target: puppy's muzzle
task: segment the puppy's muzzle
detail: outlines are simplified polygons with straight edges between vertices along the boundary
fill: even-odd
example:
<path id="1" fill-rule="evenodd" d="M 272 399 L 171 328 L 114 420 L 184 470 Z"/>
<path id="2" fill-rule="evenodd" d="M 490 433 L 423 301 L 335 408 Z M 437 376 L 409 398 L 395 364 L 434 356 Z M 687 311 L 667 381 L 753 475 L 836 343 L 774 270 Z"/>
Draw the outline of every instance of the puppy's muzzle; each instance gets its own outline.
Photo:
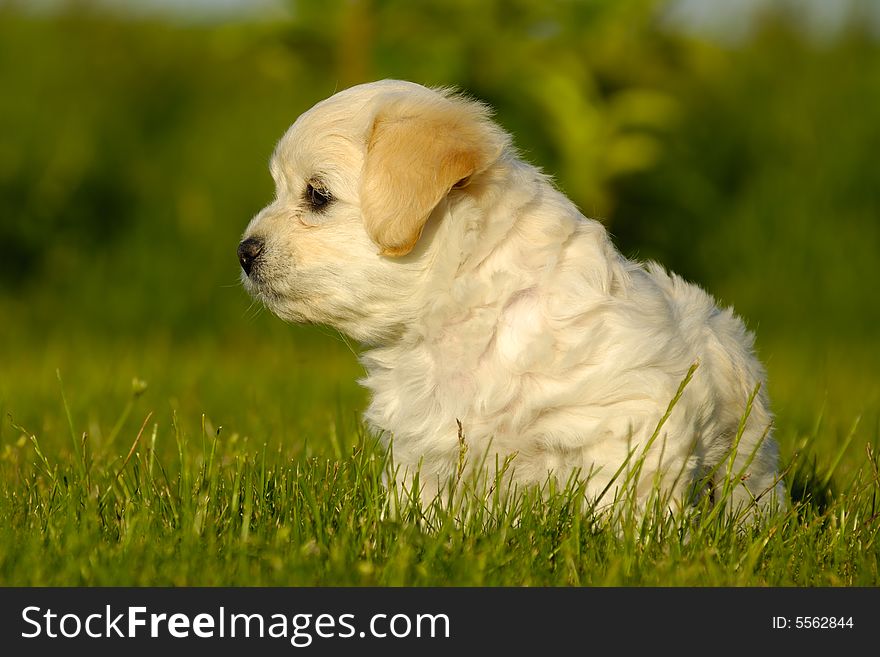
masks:
<path id="1" fill-rule="evenodd" d="M 255 262 L 263 250 L 264 246 L 263 240 L 256 238 L 249 238 L 242 241 L 239 245 L 237 251 L 239 261 L 242 268 L 246 275 L 250 275 Z"/>

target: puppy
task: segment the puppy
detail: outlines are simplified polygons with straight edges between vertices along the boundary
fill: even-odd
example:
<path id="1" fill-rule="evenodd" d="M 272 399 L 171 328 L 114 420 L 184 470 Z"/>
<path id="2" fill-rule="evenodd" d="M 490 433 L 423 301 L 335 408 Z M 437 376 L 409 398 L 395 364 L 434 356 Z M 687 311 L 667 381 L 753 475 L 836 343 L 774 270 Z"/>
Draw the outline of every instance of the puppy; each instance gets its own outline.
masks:
<path id="1" fill-rule="evenodd" d="M 634 263 L 617 252 L 601 224 L 585 217 L 538 169 L 519 158 L 508 135 L 490 119 L 488 107 L 458 94 L 388 79 L 343 90 L 301 115 L 278 143 L 270 163 L 277 198 L 252 219 L 237 250 L 245 289 L 284 320 L 330 325 L 364 344 L 365 385 L 373 394 L 365 418 L 393 447 L 394 461 L 406 487 L 418 482 L 418 494 L 425 505 L 462 475 L 462 453 L 467 450 L 469 469 L 508 462 L 505 477 L 518 486 L 581 478 L 590 500 L 611 500 L 627 485 L 642 505 L 658 490 L 672 509 L 692 503 L 697 486 L 710 495 L 723 488 L 735 507 L 778 505 L 783 499 L 762 368 L 753 351 L 753 337 L 730 309 L 719 309 L 709 294 L 653 263 Z"/>

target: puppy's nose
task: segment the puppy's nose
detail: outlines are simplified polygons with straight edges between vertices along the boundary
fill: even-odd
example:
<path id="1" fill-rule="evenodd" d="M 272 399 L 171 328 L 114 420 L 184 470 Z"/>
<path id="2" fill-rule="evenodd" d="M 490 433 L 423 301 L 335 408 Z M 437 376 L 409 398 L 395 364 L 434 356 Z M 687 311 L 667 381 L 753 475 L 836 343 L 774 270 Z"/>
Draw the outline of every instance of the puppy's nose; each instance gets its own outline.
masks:
<path id="1" fill-rule="evenodd" d="M 260 254 L 264 247 L 264 243 L 261 239 L 252 237 L 242 241 L 239 245 L 237 251 L 239 262 L 246 275 L 250 275 L 254 262 Z"/>

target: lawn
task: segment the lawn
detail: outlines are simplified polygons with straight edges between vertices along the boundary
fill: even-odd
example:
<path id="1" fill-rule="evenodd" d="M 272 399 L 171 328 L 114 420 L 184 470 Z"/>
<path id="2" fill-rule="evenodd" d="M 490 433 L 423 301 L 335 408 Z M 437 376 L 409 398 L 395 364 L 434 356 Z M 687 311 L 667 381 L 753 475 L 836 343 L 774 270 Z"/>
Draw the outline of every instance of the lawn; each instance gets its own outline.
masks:
<path id="1" fill-rule="evenodd" d="M 877 409 L 865 409 L 872 422 L 841 416 L 835 407 L 814 407 L 813 426 L 801 433 L 794 419 L 777 421 L 787 484 L 795 499 L 791 510 L 753 526 L 704 509 L 693 517 L 673 519 L 655 512 L 638 521 L 584 510 L 573 490 L 513 497 L 465 495 L 422 518 L 417 508 L 387 492 L 381 482 L 388 457 L 357 419 L 364 396 L 354 384 L 359 365 L 346 346 L 326 332 L 284 327 L 270 316 L 242 322 L 279 339 L 267 345 L 219 341 L 215 344 L 144 343 L 135 350 L 111 344 L 47 345 L 37 359 L 32 352 L 4 364 L 4 418 L 0 446 L 0 582 L 12 585 L 877 585 L 879 495 Z"/>

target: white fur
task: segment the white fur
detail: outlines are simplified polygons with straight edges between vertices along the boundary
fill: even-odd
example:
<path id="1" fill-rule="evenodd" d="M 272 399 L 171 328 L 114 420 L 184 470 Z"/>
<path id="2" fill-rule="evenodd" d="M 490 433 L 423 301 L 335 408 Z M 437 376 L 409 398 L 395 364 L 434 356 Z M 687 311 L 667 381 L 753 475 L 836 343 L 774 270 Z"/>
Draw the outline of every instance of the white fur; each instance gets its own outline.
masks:
<path id="1" fill-rule="evenodd" d="M 426 504 L 457 473 L 460 457 L 459 420 L 471 462 L 486 453 L 488 465 L 514 454 L 510 476 L 517 484 L 543 484 L 550 475 L 563 482 L 576 470 L 587 480 L 586 494 L 595 499 L 606 487 L 632 451 L 644 449 L 693 362 L 700 364 L 649 450 L 635 488 L 644 498 L 656 481 L 678 503 L 688 504 L 691 484 L 721 463 L 715 478 L 719 484 L 750 395 L 765 375 L 753 352 L 753 337 L 730 309 L 720 309 L 706 292 L 655 265 L 632 262 L 615 250 L 602 224 L 587 218 L 535 167 L 521 160 L 483 106 L 454 95 L 405 82 L 384 81 L 343 90 L 302 115 L 280 141 L 270 166 L 277 185 L 277 199 L 252 220 L 244 236 L 265 240 L 265 246 L 244 286 L 286 321 L 325 323 L 364 343 L 365 385 L 373 394 L 365 419 L 393 444 L 394 461 L 409 478 L 418 468 Z M 413 152 L 403 179 L 390 170 L 367 185 L 363 180 L 380 119 L 395 127 L 436 111 L 446 112 L 433 130 L 454 144 L 461 125 L 489 146 L 469 145 L 476 154 L 460 190 L 445 179 L 440 199 L 412 234 L 412 239 L 391 257 L 376 222 L 409 212 L 411 197 L 423 193 L 406 183 L 414 174 L 432 176 L 432 164 Z M 739 473 L 755 453 L 734 493 L 734 503 L 782 501 L 776 447 L 768 431 L 771 419 L 763 387 L 754 399 L 732 470 Z M 315 212 L 304 197 L 308 181 L 319 180 L 334 197 L 322 212 Z M 375 219 L 362 216 L 368 202 Z M 381 169 L 384 161 L 373 160 L 368 166 Z M 407 149 L 405 136 L 394 148 Z M 403 235 L 411 227 L 403 217 Z"/>

